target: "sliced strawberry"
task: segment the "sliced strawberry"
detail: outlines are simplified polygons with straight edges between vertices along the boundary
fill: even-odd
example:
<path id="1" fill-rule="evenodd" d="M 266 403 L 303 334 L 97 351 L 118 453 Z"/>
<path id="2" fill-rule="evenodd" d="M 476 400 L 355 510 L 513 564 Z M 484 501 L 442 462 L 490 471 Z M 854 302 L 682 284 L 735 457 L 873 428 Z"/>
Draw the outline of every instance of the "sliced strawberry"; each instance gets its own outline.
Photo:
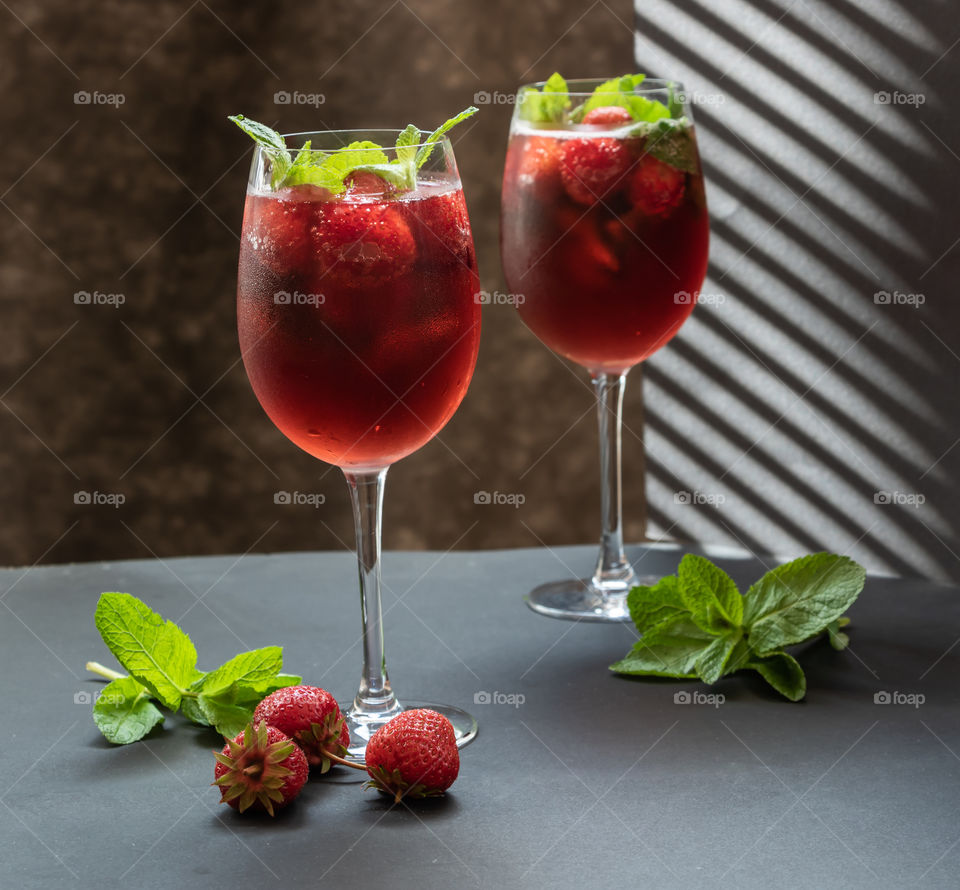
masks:
<path id="1" fill-rule="evenodd" d="M 387 205 L 343 202 L 324 204 L 322 218 L 311 233 L 318 258 L 320 273 L 310 285 L 322 293 L 325 285 L 365 288 L 384 284 L 408 272 L 416 259 L 416 244 L 409 227 L 397 210 Z"/>
<path id="2" fill-rule="evenodd" d="M 611 194 L 618 186 L 631 164 L 630 154 L 622 142 L 611 138 L 593 138 L 589 139 L 571 139 L 561 148 L 560 162 L 562 182 L 569 196 L 578 203 L 589 206 Z"/>
<path id="3" fill-rule="evenodd" d="M 604 106 L 593 109 L 585 115 L 582 121 L 583 124 L 608 126 L 617 126 L 621 124 L 631 122 L 633 119 L 632 115 L 624 108 L 619 106 Z"/>
<path id="4" fill-rule="evenodd" d="M 629 199 L 633 205 L 648 215 L 660 214 L 679 204 L 685 192 L 685 173 L 649 155 L 645 155 L 637 164 L 631 176 L 628 191 Z"/>
<path id="5" fill-rule="evenodd" d="M 463 193 L 458 190 L 406 202 L 400 205 L 408 216 L 417 243 L 431 262 L 446 264 L 459 262 L 471 268 L 475 265 L 470 225 Z"/>

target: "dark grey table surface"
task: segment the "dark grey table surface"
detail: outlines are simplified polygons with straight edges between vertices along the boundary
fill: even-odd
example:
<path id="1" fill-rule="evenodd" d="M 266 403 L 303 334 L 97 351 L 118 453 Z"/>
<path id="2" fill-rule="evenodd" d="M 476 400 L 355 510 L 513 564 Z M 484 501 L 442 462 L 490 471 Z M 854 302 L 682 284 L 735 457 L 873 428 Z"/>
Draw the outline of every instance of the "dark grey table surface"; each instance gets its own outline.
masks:
<path id="1" fill-rule="evenodd" d="M 282 643 L 288 669 L 346 699 L 353 694 L 359 671 L 357 580 L 352 554 L 325 553 L 135 561 L 0 571 L 0 687 L 7 717 L 0 725 L 4 769 L 0 786 L 1 888 L 124 886 L 158 888 L 265 886 L 426 887 L 957 887 L 960 882 L 960 717 L 957 682 L 960 598 L 952 587 L 873 576 L 852 612 L 852 649 L 841 654 L 818 642 L 800 650 L 809 685 L 805 703 L 787 704 L 750 676 L 727 677 L 709 692 L 723 694 L 723 704 L 677 703 L 676 692 L 707 693 L 697 682 L 623 680 L 606 669 L 635 639 L 629 627 L 555 621 L 528 611 L 521 595 L 536 583 L 591 569 L 593 547 L 472 553 L 388 553 L 385 558 L 387 659 L 398 694 L 467 706 L 481 723 L 478 739 L 462 751 L 461 777 L 444 800 L 391 808 L 376 792 L 363 791 L 352 773 L 311 781 L 293 807 L 277 820 L 244 818 L 220 804 L 211 782 L 216 735 L 171 717 L 144 742 L 117 748 L 101 739 L 83 699 L 101 686 L 83 672 L 87 659 L 110 660 L 91 620 L 99 592 L 131 591 L 192 634 L 205 669 L 243 649 Z M 644 570 L 672 573 L 681 552 L 670 547 L 633 549 Z M 753 558 L 719 559 L 741 584 L 754 580 L 765 568 Z M 922 705 L 875 703 L 876 694 L 924 696 Z"/>

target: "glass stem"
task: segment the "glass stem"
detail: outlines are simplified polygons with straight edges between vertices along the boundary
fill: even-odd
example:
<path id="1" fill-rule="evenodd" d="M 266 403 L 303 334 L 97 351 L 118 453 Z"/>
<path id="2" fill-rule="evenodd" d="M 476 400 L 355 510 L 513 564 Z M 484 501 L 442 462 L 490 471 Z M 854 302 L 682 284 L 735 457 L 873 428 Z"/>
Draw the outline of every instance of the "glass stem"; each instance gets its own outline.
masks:
<path id="1" fill-rule="evenodd" d="M 351 712 L 355 716 L 375 717 L 399 709 L 399 705 L 391 688 L 385 665 L 381 595 L 381 530 L 383 493 L 387 468 L 378 470 L 359 472 L 344 472 L 350 491 L 355 523 L 361 601 L 362 621 L 363 660 L 361 681 Z"/>
<path id="2" fill-rule="evenodd" d="M 624 555 L 622 525 L 621 445 L 622 405 L 627 373 L 616 375 L 594 372 L 592 376 L 597 398 L 601 477 L 602 536 L 597 566 L 592 580 L 593 586 L 606 595 L 615 596 L 624 595 L 633 583 L 634 571 Z"/>

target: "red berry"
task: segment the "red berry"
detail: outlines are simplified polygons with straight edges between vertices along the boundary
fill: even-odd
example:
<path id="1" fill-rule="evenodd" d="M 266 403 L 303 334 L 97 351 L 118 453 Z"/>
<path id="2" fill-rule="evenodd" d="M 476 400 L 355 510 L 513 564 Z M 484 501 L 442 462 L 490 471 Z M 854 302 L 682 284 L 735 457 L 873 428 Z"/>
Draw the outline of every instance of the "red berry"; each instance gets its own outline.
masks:
<path id="1" fill-rule="evenodd" d="M 264 698 L 256 707 L 253 717 L 254 725 L 266 724 L 279 730 L 292 739 L 303 749 L 309 764 L 321 766 L 321 772 L 325 772 L 332 766 L 328 754 L 344 756 L 349 745 L 349 732 L 337 703 L 331 694 L 321 688 L 306 686 L 293 686 L 279 689 Z"/>
<path id="2" fill-rule="evenodd" d="M 416 257 L 416 244 L 408 226 L 397 209 L 386 204 L 372 203 L 331 202 L 323 206 L 322 216 L 312 233 L 320 271 L 312 285 L 322 294 L 324 284 L 354 287 L 370 287 L 384 284 L 409 272 Z"/>
<path id="3" fill-rule="evenodd" d="M 284 189 L 271 196 L 258 196 L 249 198 L 247 203 L 243 237 L 247 239 L 259 261 L 281 277 L 309 266 L 314 251 L 311 239 L 311 228 L 315 220 L 315 204 L 301 196 L 302 189 Z"/>
<path id="4" fill-rule="evenodd" d="M 619 106 L 604 106 L 593 109 L 584 116 L 582 123 L 592 125 L 615 126 L 624 123 L 632 122 L 633 118 L 627 109 Z"/>
<path id="5" fill-rule="evenodd" d="M 518 137 L 516 151 L 520 152 L 516 176 L 521 188 L 532 190 L 537 200 L 548 201 L 554 197 L 560 186 L 560 142 L 556 138 L 536 136 Z"/>
<path id="6" fill-rule="evenodd" d="M 214 753 L 216 760 L 214 784 L 221 789 L 221 801 L 242 812 L 264 810 L 272 816 L 296 797 L 307 780 L 309 769 L 305 755 L 289 737 L 276 728 L 262 724 L 255 730 L 252 724 L 232 740 L 228 740 L 220 753 Z"/>
<path id="7" fill-rule="evenodd" d="M 638 163 L 631 177 L 628 192 L 629 198 L 632 204 L 647 214 L 660 214 L 681 202 L 685 189 L 685 176 L 683 172 L 647 154 Z"/>
<path id="8" fill-rule="evenodd" d="M 347 188 L 347 197 L 380 197 L 390 195 L 393 191 L 393 187 L 384 179 L 373 172 L 361 170 L 354 170 L 348 174 L 344 181 Z"/>
<path id="9" fill-rule="evenodd" d="M 459 758 L 454 730 L 449 720 L 437 712 L 425 709 L 415 709 L 403 712 L 379 729 L 368 742 L 365 755 L 367 771 L 372 780 L 366 784 L 392 795 L 397 803 L 405 796 L 415 798 L 440 795 L 454 783 L 459 771 Z"/>
<path id="10" fill-rule="evenodd" d="M 569 139 L 561 150 L 560 162 L 562 182 L 569 196 L 578 203 L 589 206 L 610 194 L 620 183 L 631 164 L 630 153 L 621 141 L 611 138 Z"/>

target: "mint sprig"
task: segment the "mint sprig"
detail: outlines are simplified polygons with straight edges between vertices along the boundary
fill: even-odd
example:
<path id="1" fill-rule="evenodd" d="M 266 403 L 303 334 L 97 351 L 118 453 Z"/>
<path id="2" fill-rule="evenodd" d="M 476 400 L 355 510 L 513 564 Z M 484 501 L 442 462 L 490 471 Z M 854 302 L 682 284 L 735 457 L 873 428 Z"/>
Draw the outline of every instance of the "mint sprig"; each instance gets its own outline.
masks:
<path id="1" fill-rule="evenodd" d="M 300 676 L 282 673 L 282 649 L 273 645 L 239 654 L 209 673 L 197 669 L 197 652 L 189 636 L 171 621 L 165 620 L 136 597 L 126 593 L 109 592 L 101 595 L 95 612 L 95 623 L 105 644 L 130 675 L 124 676 L 95 662 L 87 663 L 87 669 L 111 680 L 100 693 L 93 707 L 94 721 L 107 739 L 116 744 L 127 744 L 141 739 L 165 718 L 157 703 L 174 712 L 179 710 L 194 723 L 213 726 L 224 736 L 234 737 L 251 719 L 253 710 L 262 698 L 279 688 L 299 684 Z"/>
<path id="2" fill-rule="evenodd" d="M 609 667 L 615 673 L 698 679 L 709 684 L 740 669 L 754 669 L 775 689 L 793 702 L 804 698 L 807 683 L 800 664 L 784 649 L 826 632 L 834 649 L 845 649 L 850 637 L 839 629 L 850 622 L 843 614 L 851 606 L 865 585 L 866 571 L 850 558 L 828 553 L 817 553 L 786 563 L 765 574 L 742 595 L 731 577 L 705 557 L 688 554 L 681 561 L 676 575 L 664 577 L 654 587 L 634 586 L 627 599 L 631 617 L 642 636 L 625 657 Z"/>
<path id="3" fill-rule="evenodd" d="M 663 103 L 638 94 L 635 89 L 647 78 L 644 74 L 630 74 L 610 79 L 597 86 L 589 97 L 578 106 L 573 107 L 566 80 L 559 73 L 555 73 L 544 83 L 543 88 L 525 87 L 518 98 L 520 117 L 533 123 L 555 123 L 559 124 L 580 123 L 588 112 L 598 107 L 617 106 L 625 108 L 637 123 L 653 123 L 659 120 L 672 118 L 671 109 Z"/>
<path id="4" fill-rule="evenodd" d="M 294 185 L 317 185 L 336 195 L 347 190 L 346 179 L 354 172 L 367 172 L 379 176 L 396 191 L 412 190 L 416 184 L 416 173 L 429 159 L 435 146 L 449 130 L 478 111 L 476 107 L 471 106 L 448 120 L 434 131 L 421 143 L 421 130 L 411 123 L 401 131 L 395 143 L 395 157 L 389 159 L 381 146 L 371 141 L 356 141 L 339 149 L 328 151 L 313 149 L 310 141 L 305 142 L 293 158 L 281 134 L 261 123 L 236 115 L 228 118 L 257 143 L 271 162 L 271 188 L 275 190 Z"/>

